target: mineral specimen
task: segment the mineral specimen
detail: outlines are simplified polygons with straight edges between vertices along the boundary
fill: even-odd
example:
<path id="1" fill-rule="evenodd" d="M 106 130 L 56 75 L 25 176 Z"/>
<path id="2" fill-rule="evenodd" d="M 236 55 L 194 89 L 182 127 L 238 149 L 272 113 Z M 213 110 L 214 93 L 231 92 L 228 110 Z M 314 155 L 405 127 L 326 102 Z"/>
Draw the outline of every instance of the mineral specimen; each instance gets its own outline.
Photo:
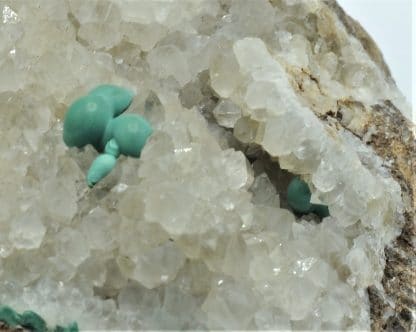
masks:
<path id="1" fill-rule="evenodd" d="M 128 156 L 139 157 L 145 143 L 152 132 L 152 129 L 147 121 L 143 117 L 133 114 L 125 114 L 120 116 L 128 107 L 131 104 L 133 96 L 131 92 L 120 87 L 108 85 L 101 85 L 89 92 L 87 96 L 77 99 L 69 108 L 65 115 L 64 121 L 63 138 L 65 143 L 70 147 L 74 147 L 83 148 L 90 143 L 98 152 L 104 152 L 94 160 L 88 172 L 87 179 L 87 183 L 91 187 L 105 177 L 115 166 L 117 158 L 122 154 Z"/>
<path id="2" fill-rule="evenodd" d="M 412 328 L 412 254 L 413 219 L 411 182 L 414 170 L 414 136 L 404 115 L 409 108 L 389 73 L 375 44 L 332 0 L 180 0 L 174 1 L 90 0 L 1 0 L 0 41 L 0 142 L 2 183 L 0 190 L 0 303 L 21 312 L 35 310 L 51 326 L 68 326 L 74 319 L 82 330 L 235 329 L 352 330 Z M 121 157 L 113 172 L 92 189 L 85 188 L 84 175 L 97 153 L 90 147 L 68 149 L 62 141 L 64 113 L 73 101 L 104 81 L 136 92 L 130 111 L 147 119 L 155 131 L 142 150 L 140 159 Z M 286 195 L 288 184 L 298 175 L 311 190 L 311 203 L 327 205 L 331 215 L 320 220 L 310 215 L 293 215 Z"/>
<path id="3" fill-rule="evenodd" d="M 328 217 L 329 215 L 328 207 L 324 205 L 320 204 L 315 204 L 311 203 L 311 194 L 310 190 L 308 186 L 305 182 L 298 178 L 294 178 L 290 183 L 288 187 L 287 195 L 287 199 L 290 206 L 295 212 L 302 213 L 307 213 L 311 212 L 316 214 L 321 217 Z"/>
<path id="4" fill-rule="evenodd" d="M 38 332 L 78 332 L 78 327 L 76 323 L 71 323 L 68 327 L 56 326 L 55 328 L 51 329 L 46 326 L 46 322 L 39 315 L 32 311 L 26 311 L 21 314 L 19 314 L 9 307 L 5 306 L 0 306 L 0 321 L 6 324 L 7 327 L 11 329 Z M 0 330 L 2 330 L 2 326 L 0 324 Z"/>

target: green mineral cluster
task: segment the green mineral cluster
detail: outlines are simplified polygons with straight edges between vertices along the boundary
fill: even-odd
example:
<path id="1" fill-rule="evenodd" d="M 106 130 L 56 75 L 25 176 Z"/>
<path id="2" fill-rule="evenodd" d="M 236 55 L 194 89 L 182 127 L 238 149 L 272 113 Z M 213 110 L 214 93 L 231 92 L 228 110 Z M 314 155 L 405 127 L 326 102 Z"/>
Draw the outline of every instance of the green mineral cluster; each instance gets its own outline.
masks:
<path id="1" fill-rule="evenodd" d="M 0 305 L 0 322 L 4 322 L 8 328 L 16 328 L 20 327 L 29 330 L 33 332 L 79 332 L 78 326 L 76 322 L 74 322 L 65 327 L 59 325 L 53 328 L 48 328 L 46 323 L 44 319 L 33 311 L 26 311 L 21 314 L 18 313 L 8 306 L 4 306 Z"/>
<path id="2" fill-rule="evenodd" d="M 328 206 L 320 204 L 315 204 L 311 203 L 311 192 L 309 187 L 306 182 L 302 180 L 298 177 L 295 177 L 290 183 L 288 187 L 287 194 L 287 199 L 290 206 L 296 213 L 302 214 L 313 213 L 317 215 L 321 218 L 328 217 L 329 213 Z"/>
<path id="3" fill-rule="evenodd" d="M 97 87 L 84 96 L 73 102 L 65 115 L 64 123 L 63 140 L 67 146 L 82 148 L 90 143 L 97 151 L 101 153 L 93 162 L 87 174 L 87 182 L 89 187 L 92 187 L 110 173 L 115 166 L 117 159 L 121 154 L 127 156 L 138 158 L 147 140 L 153 131 L 150 124 L 142 117 L 136 114 L 121 114 L 127 110 L 133 99 L 133 93 L 126 89 L 113 85 L 105 84 Z"/>

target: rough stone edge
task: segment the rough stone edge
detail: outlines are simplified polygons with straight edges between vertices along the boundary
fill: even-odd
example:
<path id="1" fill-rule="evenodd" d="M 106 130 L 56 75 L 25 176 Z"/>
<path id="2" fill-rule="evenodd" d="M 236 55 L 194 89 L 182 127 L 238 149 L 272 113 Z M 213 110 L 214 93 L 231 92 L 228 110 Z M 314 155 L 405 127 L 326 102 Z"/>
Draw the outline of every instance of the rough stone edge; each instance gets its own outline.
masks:
<path id="1" fill-rule="evenodd" d="M 386 263 L 383 277 L 381 282 L 384 290 L 384 294 L 374 287 L 369 287 L 368 292 L 370 303 L 371 327 L 372 331 L 416 331 L 415 321 L 416 309 L 416 259 L 415 242 L 416 238 L 415 213 L 415 200 L 416 178 L 414 174 L 416 167 L 415 137 L 412 131 L 412 125 L 395 106 L 391 101 L 386 100 L 381 104 L 377 104 L 368 109 L 359 101 L 349 100 L 339 100 L 337 103 L 338 107 L 336 111 L 318 115 L 320 119 L 332 127 L 349 131 L 357 137 L 364 143 L 371 146 L 377 155 L 386 161 L 391 175 L 400 185 L 402 192 L 402 198 L 404 202 L 404 224 L 400 234 L 390 246 L 386 246 L 385 251 Z M 361 109 L 365 120 L 362 127 L 352 126 L 342 121 L 342 108 L 355 109 Z M 398 223 L 400 223 L 400 216 L 398 216 Z"/>
<path id="2" fill-rule="evenodd" d="M 377 45 L 370 35 L 366 31 L 359 22 L 349 16 L 344 10 L 337 2 L 336 0 L 322 0 L 329 8 L 331 8 L 345 27 L 349 34 L 353 35 L 359 40 L 362 45 L 364 49 L 369 55 L 372 60 L 379 66 L 384 73 L 388 79 L 395 83 L 393 78 L 392 78 L 390 70 L 385 61 L 382 53 Z"/>
<path id="3" fill-rule="evenodd" d="M 319 79 L 315 77 L 305 68 L 296 68 L 289 66 L 286 70 L 291 79 L 291 83 L 295 91 L 322 122 L 336 130 L 347 130 L 366 144 L 371 146 L 376 154 L 383 159 L 392 176 L 400 185 L 405 208 L 403 215 L 397 216 L 397 223 L 402 225 L 401 234 L 384 250 L 386 261 L 382 283 L 383 291 L 373 286 L 367 289 L 370 303 L 371 330 L 376 331 L 416 331 L 416 325 L 416 253 L 415 249 L 416 241 L 415 209 L 416 169 L 416 154 L 415 127 L 390 100 L 381 101 L 377 104 L 368 106 L 359 101 L 348 98 L 334 100 L 320 85 Z M 387 81 L 395 85 L 394 80 L 379 48 L 370 36 L 357 21 L 348 16 L 335 0 L 321 0 L 321 5 L 334 15 L 345 28 L 347 32 L 358 40 L 369 56 L 385 75 Z M 344 112 L 353 117 L 350 121 L 343 119 Z M 274 1 L 270 0 L 273 6 Z"/>
<path id="4" fill-rule="evenodd" d="M 394 302 L 394 307 L 382 299 L 378 291 L 372 288 L 368 289 L 371 307 L 372 321 L 372 329 L 377 331 L 381 330 L 394 331 L 414 331 L 416 327 L 414 318 L 416 313 L 416 300 L 415 296 L 416 282 L 416 262 L 415 241 L 416 237 L 414 192 L 415 188 L 415 177 L 414 173 L 416 166 L 415 138 L 409 122 L 393 104 L 388 100 L 382 105 L 374 105 L 370 114 L 369 122 L 367 126 L 371 125 L 376 127 L 376 133 L 372 135 L 369 142 L 378 155 L 385 160 L 392 160 L 391 173 L 400 185 L 402 190 L 402 197 L 405 203 L 404 219 L 405 223 L 400 234 L 391 245 L 385 248 L 386 263 L 382 283 L 385 293 Z M 388 315 L 391 311 L 395 312 Z"/>
<path id="5" fill-rule="evenodd" d="M 0 322 L 0 332 L 29 332 L 28 330 L 21 328 L 10 328 L 6 326 L 3 322 Z"/>
<path id="6" fill-rule="evenodd" d="M 316 114 L 324 121 L 331 117 L 331 122 L 351 132 L 367 144 L 371 145 L 375 152 L 383 159 L 391 162 L 390 170 L 391 174 L 400 185 L 402 190 L 402 197 L 405 203 L 405 210 L 404 215 L 405 223 L 400 234 L 391 245 L 385 248 L 386 264 L 382 281 L 385 294 L 390 302 L 374 287 L 369 287 L 368 292 L 370 303 L 371 327 L 372 331 L 416 331 L 416 325 L 415 319 L 416 313 L 416 250 L 415 246 L 416 236 L 415 214 L 416 160 L 414 126 L 391 101 L 385 100 L 383 104 L 373 105 L 369 111 L 360 102 L 351 100 L 337 101 L 338 108 L 334 114 Z M 374 41 L 358 22 L 348 16 L 335 0 L 322 0 L 328 7 L 333 10 L 348 32 L 359 40 L 370 57 L 384 72 L 388 80 L 394 81 L 387 65 L 380 50 Z M 337 112 L 343 107 L 361 108 L 367 120 L 363 128 L 354 128 L 342 123 L 342 114 Z M 369 138 L 362 133 L 368 133 L 371 127 L 372 133 Z"/>

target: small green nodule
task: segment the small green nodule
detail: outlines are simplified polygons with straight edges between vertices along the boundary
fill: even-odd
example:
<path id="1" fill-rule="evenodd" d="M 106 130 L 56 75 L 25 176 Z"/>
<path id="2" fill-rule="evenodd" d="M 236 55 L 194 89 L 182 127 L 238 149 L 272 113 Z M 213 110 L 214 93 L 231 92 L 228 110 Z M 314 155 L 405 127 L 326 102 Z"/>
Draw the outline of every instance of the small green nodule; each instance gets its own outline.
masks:
<path id="1" fill-rule="evenodd" d="M 290 183 L 287 190 L 287 198 L 289 206 L 297 213 L 305 214 L 311 212 L 317 215 L 322 218 L 329 216 L 328 206 L 320 204 L 313 204 L 310 202 L 311 198 L 311 192 L 307 183 L 296 176 Z"/>
<path id="2" fill-rule="evenodd" d="M 101 154 L 94 160 L 88 172 L 87 177 L 87 183 L 90 188 L 92 187 L 107 175 L 111 172 L 111 170 L 115 167 L 117 159 L 113 155 L 107 154 Z"/>
<path id="3" fill-rule="evenodd" d="M 119 154 L 138 158 L 147 140 L 152 133 L 152 129 L 149 123 L 142 116 L 135 114 L 121 114 L 128 108 L 132 101 L 133 97 L 133 92 L 117 86 L 105 84 L 107 85 L 101 85 L 90 91 L 88 95 L 80 98 L 71 104 L 65 116 L 64 123 L 63 140 L 67 146 L 82 148 L 90 143 L 98 152 L 103 153 L 92 164 L 87 176 L 87 182 L 90 187 L 94 186 L 98 182 L 108 174 L 114 167 Z"/>
<path id="4" fill-rule="evenodd" d="M 54 332 L 79 332 L 79 330 L 78 326 L 76 322 L 74 322 L 70 324 L 66 327 L 63 327 L 58 325 L 53 331 Z"/>
<path id="5" fill-rule="evenodd" d="M 330 216 L 330 215 L 329 211 L 328 206 L 320 204 L 312 204 L 311 212 L 312 212 L 319 216 L 320 218 L 324 218 Z"/>
<path id="6" fill-rule="evenodd" d="M 79 332 L 78 326 L 76 322 L 70 323 L 67 327 L 57 326 L 53 329 L 49 329 L 46 324 L 45 320 L 33 311 L 26 311 L 22 313 L 24 314 L 19 314 L 11 308 L 7 306 L 0 306 L 0 322 L 4 322 L 7 327 L 11 328 L 22 327 L 33 332 Z"/>
<path id="7" fill-rule="evenodd" d="M 113 106 L 114 116 L 117 116 L 124 112 L 129 106 L 133 99 L 134 93 L 127 89 L 112 85 L 108 84 L 104 84 L 98 86 L 89 92 L 89 95 L 94 95 L 101 96 L 107 99 Z"/>
<path id="8" fill-rule="evenodd" d="M 20 325 L 32 331 L 37 332 L 47 332 L 47 328 L 46 323 L 40 316 L 32 311 L 25 311 L 21 316 L 21 320 Z"/>
<path id="9" fill-rule="evenodd" d="M 14 327 L 20 324 L 21 319 L 21 315 L 17 313 L 11 308 L 7 306 L 0 306 L 0 321 L 1 321 L 5 322 L 8 326 L 13 327 Z"/>
<path id="10" fill-rule="evenodd" d="M 296 177 L 290 183 L 287 190 L 287 199 L 290 206 L 295 212 L 300 213 L 306 213 L 310 212 L 311 206 L 310 200 L 311 198 L 311 193 L 309 188 L 306 182 L 302 181 L 300 178 Z"/>

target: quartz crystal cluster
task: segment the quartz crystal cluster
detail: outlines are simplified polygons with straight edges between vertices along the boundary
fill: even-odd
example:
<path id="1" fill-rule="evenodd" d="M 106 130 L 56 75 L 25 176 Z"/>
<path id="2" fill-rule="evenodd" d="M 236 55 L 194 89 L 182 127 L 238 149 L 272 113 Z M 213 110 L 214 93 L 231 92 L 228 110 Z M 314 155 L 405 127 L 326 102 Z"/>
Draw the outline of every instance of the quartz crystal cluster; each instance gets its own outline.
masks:
<path id="1" fill-rule="evenodd" d="M 350 97 L 370 104 L 387 97 L 398 104 L 404 102 L 397 89 L 322 1 L 312 0 L 218 0 L 137 1 L 129 0 L 0 0 L 0 127 L 2 133 L 0 171 L 0 303 L 20 311 L 35 310 L 51 325 L 66 325 L 76 319 L 80 329 L 307 329 L 369 329 L 370 313 L 367 286 L 379 288 L 385 262 L 383 249 L 399 233 L 402 204 L 400 188 L 372 150 L 346 130 L 337 131 L 323 123 L 311 108 L 328 111 L 337 100 Z M 91 191 L 84 182 L 85 171 L 96 155 L 93 149 L 66 149 L 62 139 L 62 120 L 69 103 L 102 82 L 129 87 L 137 93 L 129 111 L 141 114 L 152 123 L 154 131 L 139 159 L 122 158 L 112 174 Z M 285 189 L 293 176 L 301 176 L 311 187 L 313 202 L 329 205 L 330 218 L 294 215 L 286 204 Z"/>

